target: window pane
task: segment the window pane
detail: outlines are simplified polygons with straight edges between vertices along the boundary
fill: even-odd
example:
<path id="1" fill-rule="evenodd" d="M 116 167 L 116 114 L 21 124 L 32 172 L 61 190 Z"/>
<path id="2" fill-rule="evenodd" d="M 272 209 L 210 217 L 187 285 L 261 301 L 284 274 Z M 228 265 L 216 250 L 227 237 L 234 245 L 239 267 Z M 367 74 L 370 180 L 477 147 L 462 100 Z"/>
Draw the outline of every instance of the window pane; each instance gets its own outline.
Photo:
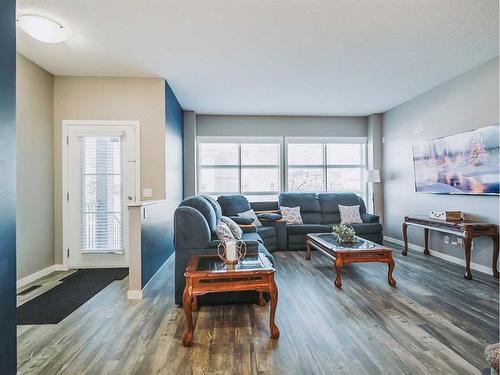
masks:
<path id="1" fill-rule="evenodd" d="M 280 177 L 279 168 L 253 168 L 243 167 L 241 171 L 242 187 L 242 193 L 245 194 L 251 192 L 279 192 L 280 185 L 279 183 Z"/>
<path id="2" fill-rule="evenodd" d="M 200 143 L 199 146 L 199 161 L 200 165 L 238 165 L 238 144 L 214 143 Z"/>
<path id="3" fill-rule="evenodd" d="M 241 165 L 273 165 L 278 166 L 280 158 L 280 144 L 241 144 Z"/>
<path id="4" fill-rule="evenodd" d="M 238 172 L 238 168 L 225 167 L 221 168 L 205 167 L 200 169 L 199 178 L 199 193 L 211 192 L 214 193 L 239 193 Z"/>
<path id="5" fill-rule="evenodd" d="M 250 202 L 274 202 L 278 200 L 278 195 L 256 194 L 244 194 L 249 201 Z"/>
<path id="6" fill-rule="evenodd" d="M 352 192 L 363 192 L 362 181 L 361 179 L 362 175 L 362 168 L 328 168 L 328 177 L 327 181 L 328 183 L 327 190 L 337 192 L 343 191 Z"/>
<path id="7" fill-rule="evenodd" d="M 323 168 L 288 168 L 288 191 L 323 191 Z"/>
<path id="8" fill-rule="evenodd" d="M 323 144 L 288 144 L 288 165 L 300 165 L 304 166 L 309 165 L 323 165 Z"/>
<path id="9" fill-rule="evenodd" d="M 327 144 L 327 163 L 330 165 L 363 165 L 362 150 L 363 145 L 359 144 Z"/>

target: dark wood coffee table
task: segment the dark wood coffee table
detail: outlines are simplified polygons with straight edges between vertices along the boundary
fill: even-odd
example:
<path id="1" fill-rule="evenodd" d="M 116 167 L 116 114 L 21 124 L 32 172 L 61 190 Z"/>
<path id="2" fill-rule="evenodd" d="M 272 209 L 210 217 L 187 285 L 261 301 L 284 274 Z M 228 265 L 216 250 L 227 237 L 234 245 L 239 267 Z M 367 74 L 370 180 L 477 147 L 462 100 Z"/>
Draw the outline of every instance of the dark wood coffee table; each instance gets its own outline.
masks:
<path id="1" fill-rule="evenodd" d="M 306 260 L 310 259 L 313 247 L 334 260 L 334 264 L 337 276 L 335 282 L 336 287 L 341 288 L 342 284 L 342 267 L 350 263 L 373 262 L 378 262 L 387 263 L 389 268 L 387 276 L 389 285 L 396 286 L 396 281 L 392 275 L 395 265 L 391 249 L 356 236 L 356 242 L 348 245 L 338 243 L 335 236 L 330 233 L 307 234 L 306 246 L 307 250 L 306 255 Z"/>
<path id="2" fill-rule="evenodd" d="M 183 295 L 183 306 L 187 322 L 187 330 L 183 338 L 183 346 L 191 346 L 193 339 L 193 332 L 192 311 L 197 309 L 197 297 L 208 293 L 242 291 L 259 291 L 259 306 L 265 305 L 264 292 L 269 292 L 271 298 L 269 322 L 270 326 L 271 338 L 275 339 L 279 338 L 280 332 L 275 323 L 275 315 L 278 299 L 278 290 L 274 278 L 275 270 L 267 257 L 259 253 L 258 255 L 248 256 L 234 266 L 228 266 L 217 256 L 210 255 L 194 256 L 190 261 L 185 271 L 186 284 Z"/>

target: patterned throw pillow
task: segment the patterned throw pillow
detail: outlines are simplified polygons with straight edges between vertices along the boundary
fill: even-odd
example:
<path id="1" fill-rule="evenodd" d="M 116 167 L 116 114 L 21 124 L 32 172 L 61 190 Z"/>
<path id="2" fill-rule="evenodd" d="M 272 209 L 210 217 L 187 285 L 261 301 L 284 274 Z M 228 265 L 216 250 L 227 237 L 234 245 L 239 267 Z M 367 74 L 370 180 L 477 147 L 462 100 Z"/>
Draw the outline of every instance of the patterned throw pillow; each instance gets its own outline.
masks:
<path id="1" fill-rule="evenodd" d="M 225 216 L 223 216 L 219 219 L 228 226 L 231 232 L 235 239 L 239 239 L 238 240 L 242 238 L 243 232 L 241 228 L 239 227 L 237 223 L 230 218 Z"/>
<path id="2" fill-rule="evenodd" d="M 222 241 L 223 240 L 235 239 L 230 229 L 227 224 L 222 221 L 219 221 L 216 227 L 216 230 L 217 238 Z"/>
<path id="3" fill-rule="evenodd" d="M 282 217 L 286 222 L 288 224 L 303 224 L 302 218 L 300 212 L 300 208 L 299 206 L 295 207 L 286 207 L 280 206 L 280 209 Z"/>
<path id="4" fill-rule="evenodd" d="M 257 227 L 261 227 L 262 225 L 262 224 L 257 217 L 253 209 L 251 209 L 247 211 L 242 213 L 238 213 L 237 216 L 240 217 L 252 218 L 253 220 L 252 224 L 256 226 Z"/>
<path id="5" fill-rule="evenodd" d="M 340 213 L 341 220 L 341 224 L 350 224 L 363 223 L 362 218 L 361 220 L 359 205 L 351 206 L 346 206 L 338 205 L 338 206 Z"/>

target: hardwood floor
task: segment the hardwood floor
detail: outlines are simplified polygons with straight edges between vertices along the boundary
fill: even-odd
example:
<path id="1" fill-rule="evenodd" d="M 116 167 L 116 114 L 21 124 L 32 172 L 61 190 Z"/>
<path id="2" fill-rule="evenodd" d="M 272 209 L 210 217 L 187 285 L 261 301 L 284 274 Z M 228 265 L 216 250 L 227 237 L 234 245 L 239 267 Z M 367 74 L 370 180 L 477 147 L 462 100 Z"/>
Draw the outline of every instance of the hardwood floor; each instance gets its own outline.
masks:
<path id="1" fill-rule="evenodd" d="M 270 340 L 268 323 L 269 303 L 264 307 L 252 305 L 203 306 L 193 316 L 196 326 L 193 347 L 182 347 L 182 337 L 186 326 L 183 310 L 175 306 L 173 300 L 173 262 L 169 263 L 153 281 L 147 297 L 140 301 L 127 301 L 126 294 L 128 279 L 114 282 L 58 325 L 30 326 L 18 327 L 18 367 L 20 374 L 304 374 L 478 374 L 490 371 L 482 353 L 486 345 L 498 341 L 499 314 L 498 283 L 493 277 L 475 272 L 473 281 L 464 280 L 462 267 L 413 252 L 406 258 L 395 252 L 397 288 L 387 284 L 387 269 L 385 264 L 360 264 L 343 267 L 343 290 L 334 287 L 335 274 L 330 260 L 316 251 L 309 262 L 304 259 L 305 252 L 275 252 L 279 293 L 277 321 L 282 336 L 277 340 Z"/>

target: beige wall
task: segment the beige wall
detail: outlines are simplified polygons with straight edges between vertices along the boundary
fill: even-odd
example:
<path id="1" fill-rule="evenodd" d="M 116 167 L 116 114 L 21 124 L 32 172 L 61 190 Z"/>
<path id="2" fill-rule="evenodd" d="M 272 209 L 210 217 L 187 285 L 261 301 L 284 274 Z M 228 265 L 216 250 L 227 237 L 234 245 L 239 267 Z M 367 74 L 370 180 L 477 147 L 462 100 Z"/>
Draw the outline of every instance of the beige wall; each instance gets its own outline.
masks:
<path id="1" fill-rule="evenodd" d="M 16 126 L 17 182 L 17 206 L 16 210 L 17 220 L 16 224 L 17 236 L 17 280 L 54 264 L 54 196 L 53 113 L 53 102 L 54 76 L 18 53 L 16 63 L 16 112 L 17 122 Z"/>
<path id="2" fill-rule="evenodd" d="M 164 154 L 165 132 L 165 81 L 160 78 L 115 78 L 55 76 L 54 97 L 54 151 L 55 173 L 55 227 L 56 263 L 62 263 L 62 214 L 61 203 L 62 199 L 61 164 L 61 133 L 63 120 L 140 120 L 141 126 L 141 189 L 147 187 L 153 189 L 153 197 L 147 199 L 163 199 L 165 195 L 165 158 Z"/>

